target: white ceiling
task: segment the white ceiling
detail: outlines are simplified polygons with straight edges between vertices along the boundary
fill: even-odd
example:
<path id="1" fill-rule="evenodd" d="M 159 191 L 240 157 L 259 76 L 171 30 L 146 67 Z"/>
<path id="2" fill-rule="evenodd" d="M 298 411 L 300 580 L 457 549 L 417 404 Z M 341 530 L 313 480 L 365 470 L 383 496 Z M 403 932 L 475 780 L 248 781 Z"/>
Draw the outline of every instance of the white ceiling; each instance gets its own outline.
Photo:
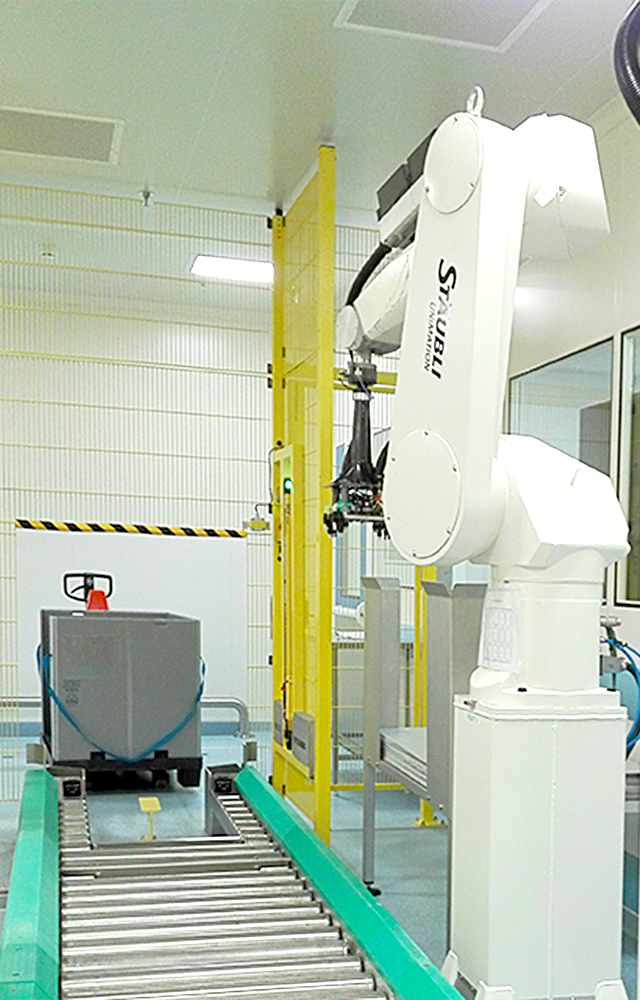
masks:
<path id="1" fill-rule="evenodd" d="M 343 0 L 30 0 L 0 0 L 0 105 L 124 120 L 119 164 L 111 165 L 0 153 L 0 177 L 42 177 L 134 193 L 147 186 L 161 199 L 222 196 L 244 204 L 247 198 L 271 205 L 285 200 L 312 164 L 319 142 L 333 143 L 337 151 L 337 201 L 340 209 L 371 210 L 375 205 L 375 190 L 436 123 L 463 106 L 472 85 L 481 84 L 486 92 L 485 114 L 510 125 L 542 110 L 586 118 L 617 94 L 611 64 L 612 41 L 629 0 L 550 0 L 504 53 L 464 47 L 393 34 L 333 26 Z M 519 5 L 529 11 L 531 0 L 467 0 L 474 8 Z M 395 0 L 377 0 L 378 6 L 393 8 Z"/>

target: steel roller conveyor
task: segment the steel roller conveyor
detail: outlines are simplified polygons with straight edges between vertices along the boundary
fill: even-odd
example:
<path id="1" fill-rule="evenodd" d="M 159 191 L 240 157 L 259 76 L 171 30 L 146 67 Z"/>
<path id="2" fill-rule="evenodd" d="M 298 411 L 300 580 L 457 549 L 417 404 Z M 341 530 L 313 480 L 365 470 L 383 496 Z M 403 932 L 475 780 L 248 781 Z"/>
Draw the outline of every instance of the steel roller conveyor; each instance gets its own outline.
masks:
<path id="1" fill-rule="evenodd" d="M 461 1000 L 459 996 L 393 920 L 289 806 L 253 768 L 245 767 L 238 773 L 232 769 L 208 770 L 206 792 L 206 838 L 94 845 L 91 840 L 83 775 L 35 770 L 27 775 L 0 953 L 0 996 L 5 1000 L 205 1000 L 393 1000 Z"/>
<path id="2" fill-rule="evenodd" d="M 198 997 L 222 1000 L 247 996 L 296 1000 L 375 1000 L 384 996 L 361 954 L 348 942 L 342 928 L 291 861 L 274 842 L 238 792 L 217 798 L 218 822 L 225 822 L 236 834 L 177 841 L 134 842 L 92 847 L 84 801 L 60 803 L 61 995 L 64 1000 L 139 998 L 158 1000 Z"/>

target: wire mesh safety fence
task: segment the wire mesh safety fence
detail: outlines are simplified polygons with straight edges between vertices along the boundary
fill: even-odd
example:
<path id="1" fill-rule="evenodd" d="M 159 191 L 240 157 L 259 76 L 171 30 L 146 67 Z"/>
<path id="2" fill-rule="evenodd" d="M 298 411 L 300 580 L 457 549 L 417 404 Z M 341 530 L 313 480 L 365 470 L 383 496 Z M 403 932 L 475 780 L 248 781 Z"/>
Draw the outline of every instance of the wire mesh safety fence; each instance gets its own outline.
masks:
<path id="1" fill-rule="evenodd" d="M 34 666 L 19 663 L 15 518 L 229 527 L 241 527 L 256 502 L 267 500 L 271 402 L 265 376 L 270 350 L 270 288 L 199 281 L 188 272 L 196 252 L 268 261 L 271 245 L 264 218 L 255 215 L 158 203 L 146 210 L 140 200 L 0 184 L 1 379 L 0 582 L 0 799 L 19 797 L 19 676 Z M 257 733 L 269 724 L 269 630 L 270 538 L 262 536 L 247 539 L 248 701 Z"/>

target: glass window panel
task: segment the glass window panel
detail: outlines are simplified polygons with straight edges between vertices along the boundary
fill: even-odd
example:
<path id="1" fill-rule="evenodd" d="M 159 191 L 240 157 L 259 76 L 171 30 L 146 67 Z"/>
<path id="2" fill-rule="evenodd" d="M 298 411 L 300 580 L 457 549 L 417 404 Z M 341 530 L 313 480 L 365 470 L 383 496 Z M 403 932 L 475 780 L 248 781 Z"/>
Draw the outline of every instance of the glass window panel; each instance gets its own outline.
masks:
<path id="1" fill-rule="evenodd" d="M 612 341 L 610 340 L 511 379 L 509 423 L 510 433 L 535 437 L 606 474 L 610 472 L 612 358 Z"/>

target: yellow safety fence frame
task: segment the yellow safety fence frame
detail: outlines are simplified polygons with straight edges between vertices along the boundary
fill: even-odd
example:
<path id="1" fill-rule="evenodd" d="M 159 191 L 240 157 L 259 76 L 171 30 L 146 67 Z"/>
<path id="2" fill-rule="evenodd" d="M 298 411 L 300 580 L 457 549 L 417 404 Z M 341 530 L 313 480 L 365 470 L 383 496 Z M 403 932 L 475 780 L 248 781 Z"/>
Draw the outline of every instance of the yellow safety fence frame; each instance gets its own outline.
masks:
<path id="1" fill-rule="evenodd" d="M 427 726 L 427 597 L 422 587 L 422 581 L 436 581 L 436 568 L 416 566 L 414 586 L 414 659 L 413 682 L 413 726 Z M 438 827 L 442 824 L 434 818 L 433 808 L 429 803 L 421 800 L 419 818 L 415 821 L 416 825 L 424 827 Z"/>
<path id="2" fill-rule="evenodd" d="M 272 465 L 274 553 L 273 572 L 273 698 L 282 705 L 283 743 L 273 741 L 273 787 L 287 797 L 312 821 L 317 834 L 328 844 L 330 836 L 331 679 L 332 547 L 323 525 L 323 511 L 331 501 L 333 419 L 332 415 L 334 307 L 334 150 L 328 146 L 319 148 L 318 169 L 284 217 L 277 213 L 271 221 L 274 265 L 272 382 L 274 443 Z M 313 763 L 309 768 L 292 753 L 287 736 L 295 712 L 305 712 L 315 720 Z"/>

